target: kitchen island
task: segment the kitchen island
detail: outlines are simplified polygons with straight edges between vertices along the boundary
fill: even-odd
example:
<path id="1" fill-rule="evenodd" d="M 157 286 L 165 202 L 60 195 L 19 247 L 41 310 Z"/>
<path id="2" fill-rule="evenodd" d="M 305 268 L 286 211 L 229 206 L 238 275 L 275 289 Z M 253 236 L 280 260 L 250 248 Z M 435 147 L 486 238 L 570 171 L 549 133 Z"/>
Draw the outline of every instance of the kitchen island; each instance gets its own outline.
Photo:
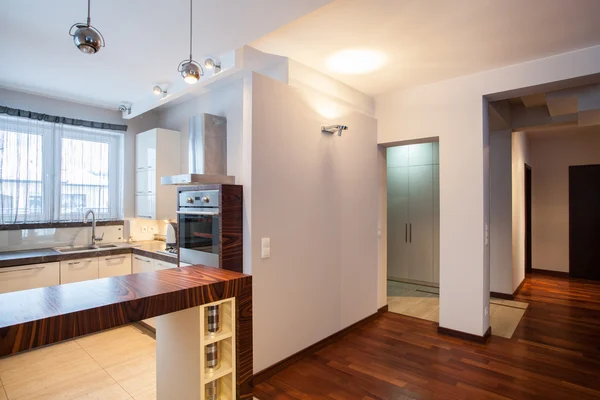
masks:
<path id="1" fill-rule="evenodd" d="M 146 318 L 157 317 L 157 399 L 164 400 L 175 398 L 184 399 L 204 399 L 204 378 L 210 376 L 200 367 L 204 365 L 204 346 L 208 337 L 203 329 L 205 305 L 227 304 L 233 322 L 229 327 L 230 331 L 222 333 L 220 338 L 208 339 L 214 341 L 222 339 L 229 344 L 221 347 L 222 351 L 229 349 L 233 352 L 219 379 L 224 379 L 230 373 L 236 386 L 229 388 L 238 399 L 252 399 L 252 277 L 227 270 L 198 266 L 192 266 L 95 280 L 9 293 L 0 294 L 0 356 L 5 356 L 88 334 L 136 322 Z"/>

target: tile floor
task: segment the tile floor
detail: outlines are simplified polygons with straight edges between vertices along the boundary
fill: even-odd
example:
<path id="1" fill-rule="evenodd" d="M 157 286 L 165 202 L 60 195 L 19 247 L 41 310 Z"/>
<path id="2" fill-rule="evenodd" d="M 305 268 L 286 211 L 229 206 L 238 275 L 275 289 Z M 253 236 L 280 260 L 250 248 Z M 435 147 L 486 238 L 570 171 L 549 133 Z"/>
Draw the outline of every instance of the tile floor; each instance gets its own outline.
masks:
<path id="1" fill-rule="evenodd" d="M 0 400 L 119 400 L 124 399 L 147 400 L 156 400 L 156 355 L 154 334 L 136 324 L 123 327 L 91 335 L 9 357 L 0 360 Z"/>
<path id="2" fill-rule="evenodd" d="M 392 281 L 388 281 L 388 311 L 413 317 L 432 321 L 439 322 L 439 289 L 431 287 Z M 511 338 L 525 312 L 529 304 L 511 300 L 505 300 L 492 298 L 490 301 L 490 322 L 492 329 L 492 334 L 498 336 L 507 338 Z"/>

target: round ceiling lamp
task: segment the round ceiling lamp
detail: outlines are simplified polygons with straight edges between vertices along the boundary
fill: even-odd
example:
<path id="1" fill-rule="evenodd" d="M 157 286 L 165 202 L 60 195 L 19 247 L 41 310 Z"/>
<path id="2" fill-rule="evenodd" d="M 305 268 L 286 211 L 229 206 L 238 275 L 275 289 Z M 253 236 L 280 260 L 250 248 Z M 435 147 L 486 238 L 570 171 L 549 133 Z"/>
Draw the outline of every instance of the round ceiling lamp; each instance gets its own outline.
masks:
<path id="1" fill-rule="evenodd" d="M 90 0 L 88 0 L 88 10 L 87 23 L 77 23 L 71 26 L 69 31 L 69 35 L 72 36 L 75 44 L 80 51 L 86 54 L 96 54 L 101 48 L 105 46 L 105 41 L 101 33 L 96 28 L 91 25 L 90 10 Z M 78 28 L 74 32 L 73 31 L 74 28 Z"/>
<path id="2" fill-rule="evenodd" d="M 184 60 L 179 64 L 178 68 L 178 72 L 180 72 L 185 82 L 189 84 L 194 84 L 199 81 L 200 77 L 204 75 L 204 72 L 200 64 L 193 60 L 192 55 L 192 0 L 190 0 L 190 52 L 189 59 Z"/>

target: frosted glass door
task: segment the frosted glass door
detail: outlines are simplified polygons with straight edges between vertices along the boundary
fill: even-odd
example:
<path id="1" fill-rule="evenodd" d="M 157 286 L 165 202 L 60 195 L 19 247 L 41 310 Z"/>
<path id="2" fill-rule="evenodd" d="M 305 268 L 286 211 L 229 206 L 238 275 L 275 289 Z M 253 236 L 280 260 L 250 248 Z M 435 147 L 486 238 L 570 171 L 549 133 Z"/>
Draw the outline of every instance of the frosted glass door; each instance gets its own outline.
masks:
<path id="1" fill-rule="evenodd" d="M 433 165 L 409 166 L 409 202 L 410 218 L 409 241 L 410 249 L 408 278 L 412 280 L 427 282 L 433 282 L 433 262 L 434 254 L 433 245 L 433 209 L 434 205 L 433 196 Z"/>
<path id="2" fill-rule="evenodd" d="M 439 283 L 440 270 L 439 269 L 439 262 L 440 258 L 439 249 L 440 244 L 439 239 L 439 230 L 440 208 L 439 185 L 439 164 L 434 164 L 433 167 L 433 258 L 433 283 Z"/>
<path id="3" fill-rule="evenodd" d="M 407 229 L 409 210 L 409 190 L 408 167 L 393 167 L 387 169 L 387 220 L 388 232 L 387 236 L 388 268 L 388 278 L 405 279 L 409 279 L 409 254 L 408 233 Z"/>

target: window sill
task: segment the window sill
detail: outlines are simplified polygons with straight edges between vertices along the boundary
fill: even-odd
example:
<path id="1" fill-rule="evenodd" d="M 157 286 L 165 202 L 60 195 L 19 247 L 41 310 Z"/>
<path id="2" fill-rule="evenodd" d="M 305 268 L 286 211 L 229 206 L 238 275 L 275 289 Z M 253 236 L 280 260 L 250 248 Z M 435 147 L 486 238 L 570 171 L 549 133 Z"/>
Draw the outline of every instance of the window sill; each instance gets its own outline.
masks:
<path id="1" fill-rule="evenodd" d="M 87 222 L 48 222 L 32 223 L 10 224 L 0 224 L 0 231 L 13 230 L 36 229 L 70 228 L 75 227 L 82 227 L 91 226 L 91 221 Z M 96 226 L 101 226 L 124 225 L 124 220 L 109 220 L 103 221 L 99 220 L 101 221 L 96 221 Z"/>

